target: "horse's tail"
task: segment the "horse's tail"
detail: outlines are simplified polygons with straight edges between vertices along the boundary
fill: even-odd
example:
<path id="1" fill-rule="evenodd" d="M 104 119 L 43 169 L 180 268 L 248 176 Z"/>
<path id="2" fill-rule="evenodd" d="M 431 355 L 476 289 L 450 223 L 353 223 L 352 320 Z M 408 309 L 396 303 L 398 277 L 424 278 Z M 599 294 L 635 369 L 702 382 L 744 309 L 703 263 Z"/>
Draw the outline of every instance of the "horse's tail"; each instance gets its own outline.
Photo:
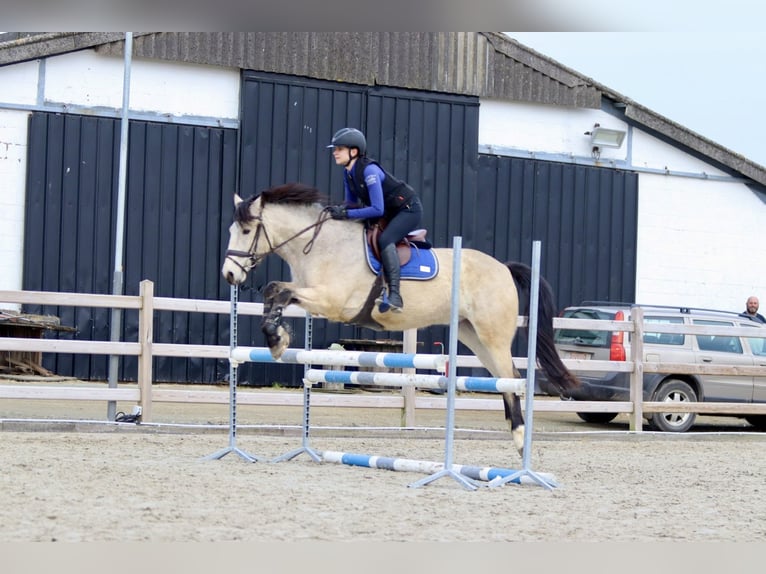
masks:
<path id="1" fill-rule="evenodd" d="M 536 356 L 540 365 L 550 381 L 558 386 L 565 396 L 569 390 L 579 387 L 580 381 L 565 367 L 555 348 L 554 339 L 553 319 L 556 311 L 552 287 L 544 278 L 540 277 L 537 324 Z M 520 309 L 520 314 L 529 315 L 532 270 L 529 266 L 518 262 L 508 262 L 507 266 L 511 272 L 519 294 L 519 304 L 525 307 Z"/>

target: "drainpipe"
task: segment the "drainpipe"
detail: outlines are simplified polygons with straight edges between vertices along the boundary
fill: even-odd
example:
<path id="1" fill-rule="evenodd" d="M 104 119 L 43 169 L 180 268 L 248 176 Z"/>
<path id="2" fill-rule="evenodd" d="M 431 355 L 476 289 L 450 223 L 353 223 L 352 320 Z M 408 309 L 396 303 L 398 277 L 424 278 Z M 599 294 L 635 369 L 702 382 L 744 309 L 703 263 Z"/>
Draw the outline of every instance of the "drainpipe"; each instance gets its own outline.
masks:
<path id="1" fill-rule="evenodd" d="M 126 32 L 124 50 L 124 72 L 119 159 L 118 191 L 115 242 L 113 284 L 112 295 L 124 295 L 124 279 L 123 274 L 126 186 L 129 121 L 128 117 L 129 103 L 130 79 L 132 52 L 132 32 Z M 114 307 L 111 311 L 111 328 L 110 341 L 115 342 L 120 341 L 122 326 L 122 309 Z M 120 355 L 110 355 L 109 359 L 108 388 L 117 388 Z M 116 413 L 116 401 L 109 401 L 107 407 L 107 420 L 114 421 Z"/>

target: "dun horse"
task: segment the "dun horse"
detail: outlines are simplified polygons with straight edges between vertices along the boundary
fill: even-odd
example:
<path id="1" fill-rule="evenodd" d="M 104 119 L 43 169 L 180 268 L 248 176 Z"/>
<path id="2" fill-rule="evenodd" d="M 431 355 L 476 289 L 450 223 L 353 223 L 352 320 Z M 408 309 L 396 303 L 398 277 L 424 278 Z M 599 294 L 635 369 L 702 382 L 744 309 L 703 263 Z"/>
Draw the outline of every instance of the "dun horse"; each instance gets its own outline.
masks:
<path id="1" fill-rule="evenodd" d="M 298 305 L 314 316 L 380 330 L 400 331 L 450 322 L 453 249 L 434 249 L 439 263 L 439 273 L 428 281 L 402 281 L 401 289 L 405 305 L 402 313 L 380 312 L 376 303 L 382 287 L 382 279 L 371 271 L 364 255 L 363 225 L 358 222 L 331 219 L 321 203 L 323 197 L 317 189 L 300 184 L 285 184 L 265 191 L 246 200 L 235 195 L 235 212 L 222 273 L 229 284 L 238 285 L 245 281 L 249 271 L 270 254 L 275 253 L 290 266 L 292 282 L 270 282 L 264 291 L 264 314 L 262 328 L 273 356 L 277 359 L 290 344 L 289 333 L 282 324 L 282 311 L 288 304 Z M 512 361 L 511 346 L 516 331 L 519 302 L 517 287 L 524 292 L 527 302 L 531 283 L 531 268 L 521 263 L 504 264 L 477 250 L 463 249 L 461 253 L 461 283 L 459 287 L 459 339 L 471 350 L 494 377 L 519 378 Z M 549 381 L 557 385 L 564 394 L 579 383 L 562 363 L 553 344 L 553 316 L 555 312 L 551 287 L 541 279 L 538 316 L 537 358 Z M 521 452 L 524 440 L 524 424 L 519 396 L 512 393 L 503 393 L 505 415 L 516 447 Z"/>

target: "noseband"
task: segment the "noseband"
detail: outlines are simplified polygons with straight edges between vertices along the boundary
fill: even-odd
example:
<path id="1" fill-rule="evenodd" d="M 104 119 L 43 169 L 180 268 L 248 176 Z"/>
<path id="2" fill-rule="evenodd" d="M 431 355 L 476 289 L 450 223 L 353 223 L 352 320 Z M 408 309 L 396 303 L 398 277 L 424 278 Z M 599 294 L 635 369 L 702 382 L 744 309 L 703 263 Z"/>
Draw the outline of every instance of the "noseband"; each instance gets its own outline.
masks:
<path id="1" fill-rule="evenodd" d="M 314 233 L 303 249 L 303 253 L 307 254 L 311 251 L 314 242 L 324 222 L 330 218 L 327 207 L 320 212 L 317 221 L 301 230 L 296 233 L 287 239 L 276 245 L 273 244 L 263 223 L 262 215 L 252 217 L 259 223 L 252 242 L 247 251 L 228 249 L 225 253 L 225 258 L 229 260 L 242 270 L 246 274 L 268 256 L 289 242 L 314 228 Z M 255 254 L 261 233 L 261 231 L 270 249 L 260 255 Z M 246 258 L 245 266 L 241 264 L 234 257 Z"/>
<path id="2" fill-rule="evenodd" d="M 255 252 L 260 234 L 263 228 L 261 216 L 254 217 L 259 222 L 252 242 L 247 251 L 228 249 L 225 253 L 225 258 L 229 260 L 242 270 L 246 274 L 260 262 L 268 253 L 260 257 L 255 257 Z M 247 260 L 244 266 L 233 257 L 241 257 Z M 265 233 L 266 238 L 271 248 L 271 244 L 267 234 Z M 274 250 L 272 248 L 269 253 Z"/>

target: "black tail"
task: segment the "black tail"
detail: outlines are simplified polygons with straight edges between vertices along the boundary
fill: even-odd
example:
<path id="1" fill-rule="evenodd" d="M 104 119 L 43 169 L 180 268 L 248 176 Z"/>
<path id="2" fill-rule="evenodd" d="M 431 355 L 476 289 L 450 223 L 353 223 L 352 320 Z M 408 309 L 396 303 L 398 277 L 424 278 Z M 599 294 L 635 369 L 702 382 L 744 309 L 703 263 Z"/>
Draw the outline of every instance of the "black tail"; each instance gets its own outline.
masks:
<path id="1" fill-rule="evenodd" d="M 544 278 L 540 276 L 540 288 L 538 303 L 536 353 L 538 361 L 547 376 L 549 381 L 559 386 L 564 396 L 568 395 L 567 391 L 579 386 L 579 381 L 567 368 L 560 359 L 554 344 L 554 337 L 553 320 L 556 310 L 552 289 L 550 285 Z M 506 264 L 510 271 L 516 284 L 519 295 L 520 314 L 529 316 L 532 269 L 523 263 L 511 262 Z"/>

